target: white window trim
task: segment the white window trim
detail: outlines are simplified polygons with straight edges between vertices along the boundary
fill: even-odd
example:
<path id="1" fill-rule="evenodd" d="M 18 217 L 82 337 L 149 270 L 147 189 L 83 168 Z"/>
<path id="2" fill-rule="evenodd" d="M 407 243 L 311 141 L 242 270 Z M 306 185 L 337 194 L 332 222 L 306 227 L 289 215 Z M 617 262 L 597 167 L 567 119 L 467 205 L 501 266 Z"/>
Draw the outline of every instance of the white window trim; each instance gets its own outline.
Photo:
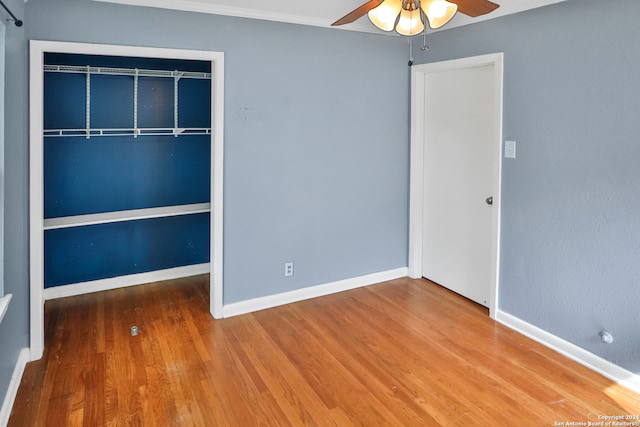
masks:
<path id="1" fill-rule="evenodd" d="M 4 184 L 5 180 L 4 175 L 4 150 L 5 120 L 5 68 L 6 64 L 5 49 L 5 26 L 3 22 L 0 22 L 0 323 L 6 311 L 11 297 L 6 298 L 4 288 L 4 197 Z"/>
<path id="2" fill-rule="evenodd" d="M 1 323 L 8 309 L 9 303 L 12 297 L 12 294 L 7 294 L 3 296 L 5 297 L 0 298 L 0 323 Z"/>

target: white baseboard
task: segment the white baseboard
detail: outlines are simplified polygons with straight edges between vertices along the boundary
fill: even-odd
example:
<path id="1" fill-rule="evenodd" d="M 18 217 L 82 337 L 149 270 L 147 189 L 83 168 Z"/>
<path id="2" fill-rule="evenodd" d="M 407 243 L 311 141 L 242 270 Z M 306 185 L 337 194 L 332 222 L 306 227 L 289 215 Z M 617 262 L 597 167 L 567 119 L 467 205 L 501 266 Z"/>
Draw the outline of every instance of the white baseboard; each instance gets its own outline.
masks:
<path id="1" fill-rule="evenodd" d="M 30 353 L 28 348 L 23 348 L 19 353 L 16 363 L 4 401 L 0 410 L 0 427 L 6 427 L 8 423 L 18 390 L 26 365 L 30 359 Z"/>
<path id="2" fill-rule="evenodd" d="M 512 329 L 534 340 L 575 361 L 621 385 L 640 394 L 640 375 L 631 372 L 588 351 L 576 345 L 556 336 L 529 323 L 503 311 L 498 310 L 496 314 L 495 320 Z"/>
<path id="3" fill-rule="evenodd" d="M 60 286 L 44 289 L 43 294 L 44 300 L 47 300 L 72 296 L 95 292 L 108 290 L 154 282 L 198 275 L 201 274 L 206 274 L 210 272 L 210 263 L 199 264 L 135 274 L 78 283 Z"/>
<path id="4" fill-rule="evenodd" d="M 256 298 L 235 303 L 227 304 L 223 306 L 223 316 L 225 318 L 257 311 L 304 300 L 331 294 L 374 284 L 407 276 L 408 269 L 404 267 L 396 269 L 338 281 L 309 287 L 287 292 Z"/>

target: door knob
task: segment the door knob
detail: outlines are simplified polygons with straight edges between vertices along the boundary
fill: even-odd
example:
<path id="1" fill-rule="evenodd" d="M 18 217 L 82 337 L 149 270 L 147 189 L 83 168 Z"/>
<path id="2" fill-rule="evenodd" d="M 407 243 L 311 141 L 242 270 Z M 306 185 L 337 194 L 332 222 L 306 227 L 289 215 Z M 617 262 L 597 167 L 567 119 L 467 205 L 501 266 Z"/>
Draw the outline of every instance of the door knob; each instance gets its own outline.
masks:
<path id="1" fill-rule="evenodd" d="M 492 205 L 493 203 L 493 197 L 491 196 L 487 198 L 486 197 L 486 201 L 485 199 L 487 205 Z"/>

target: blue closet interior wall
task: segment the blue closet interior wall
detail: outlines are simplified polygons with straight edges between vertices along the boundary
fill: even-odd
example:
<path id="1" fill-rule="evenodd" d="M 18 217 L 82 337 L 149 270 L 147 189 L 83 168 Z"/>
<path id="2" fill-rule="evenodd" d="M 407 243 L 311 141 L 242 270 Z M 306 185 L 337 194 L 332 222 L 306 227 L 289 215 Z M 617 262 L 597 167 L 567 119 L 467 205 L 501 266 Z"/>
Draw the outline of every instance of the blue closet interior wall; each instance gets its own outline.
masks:
<path id="1" fill-rule="evenodd" d="M 135 139 L 131 137 L 94 137 L 88 140 L 83 137 L 63 137 L 47 138 L 44 147 L 44 168 L 45 218 L 50 218 L 166 206 L 209 202 L 210 194 L 209 170 L 210 160 L 210 137 L 205 135 L 175 136 L 141 136 Z"/>
<path id="2" fill-rule="evenodd" d="M 164 269 L 209 261 L 209 213 L 198 214 L 111 223 L 49 230 L 45 231 L 45 288 L 68 284 Z"/>
<path id="3" fill-rule="evenodd" d="M 207 135 L 146 136 L 94 136 L 87 140 L 84 136 L 44 137 L 44 214 L 47 219 L 60 217 L 167 206 L 210 202 L 211 137 Z M 173 217 L 140 220 L 49 230 L 45 231 L 45 288 L 74 283 L 209 262 L 209 214 L 192 214 Z M 44 77 L 44 129 L 84 129 L 86 120 L 86 77 L 81 74 L 45 72 Z M 133 128 L 134 77 L 92 74 L 91 78 L 90 115 L 92 128 Z M 138 92 L 138 128 L 174 128 L 174 82 L 172 78 L 152 77 L 139 77 Z M 211 72 L 210 62 L 88 55 L 54 54 L 45 54 L 45 64 Z M 211 128 L 211 79 L 179 79 L 178 127 Z"/>

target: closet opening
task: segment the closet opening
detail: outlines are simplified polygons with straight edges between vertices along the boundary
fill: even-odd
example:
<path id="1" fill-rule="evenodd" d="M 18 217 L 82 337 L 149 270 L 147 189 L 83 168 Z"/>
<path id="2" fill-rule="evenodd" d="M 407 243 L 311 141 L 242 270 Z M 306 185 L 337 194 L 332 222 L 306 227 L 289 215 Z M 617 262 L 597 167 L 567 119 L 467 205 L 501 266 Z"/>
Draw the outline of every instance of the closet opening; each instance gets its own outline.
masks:
<path id="1" fill-rule="evenodd" d="M 50 299 L 208 273 L 210 277 L 210 312 L 216 318 L 222 317 L 222 277 L 223 54 L 214 52 L 53 42 L 31 41 L 30 64 L 30 148 L 31 360 L 39 359 L 43 353 L 44 301 Z"/>

